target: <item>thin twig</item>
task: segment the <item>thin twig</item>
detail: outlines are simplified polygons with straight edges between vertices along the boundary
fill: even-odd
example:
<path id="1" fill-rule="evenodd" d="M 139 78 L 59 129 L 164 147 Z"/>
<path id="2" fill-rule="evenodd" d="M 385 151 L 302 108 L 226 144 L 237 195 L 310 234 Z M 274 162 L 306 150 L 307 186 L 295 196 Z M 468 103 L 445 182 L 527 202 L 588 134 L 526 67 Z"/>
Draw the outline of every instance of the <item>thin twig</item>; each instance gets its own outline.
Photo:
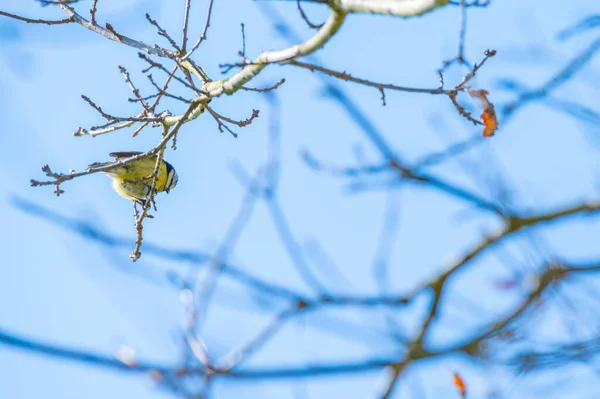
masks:
<path id="1" fill-rule="evenodd" d="M 61 2 L 59 5 L 75 23 L 79 24 L 84 27 L 109 39 L 126 45 L 156 56 L 170 58 L 174 58 L 176 54 L 159 46 L 155 45 L 152 46 L 120 34 L 115 31 L 113 27 L 109 24 L 104 28 L 97 24 L 93 24 L 79 14 L 71 7 L 67 4 Z"/>
<path id="2" fill-rule="evenodd" d="M 183 28 L 182 39 L 181 52 L 184 53 L 186 52 L 188 37 L 188 31 L 189 19 L 191 3 L 191 0 L 186 0 L 184 18 Z"/>
<path id="3" fill-rule="evenodd" d="M 91 17 L 91 21 L 90 21 L 92 25 L 96 25 L 96 20 L 97 6 L 98 0 L 93 0 L 93 5 L 91 10 L 90 11 Z"/>
<path id="4" fill-rule="evenodd" d="M 60 20 L 52 20 L 32 19 L 20 16 L 6 12 L 0 10 L 0 15 L 8 17 L 16 20 L 23 21 L 27 23 L 37 24 L 54 25 L 65 24 L 69 23 L 76 22 L 74 17 L 70 16 L 67 18 Z"/>
<path id="5" fill-rule="evenodd" d="M 257 351 L 268 342 L 268 340 L 280 330 L 291 317 L 296 315 L 303 310 L 302 302 L 299 301 L 300 305 L 297 304 L 279 313 L 262 331 L 240 348 L 232 351 L 223 356 L 216 364 L 216 368 L 221 372 L 226 372 L 236 367 L 243 361 L 247 361 L 251 355 Z"/>
<path id="6" fill-rule="evenodd" d="M 148 112 L 151 112 L 149 107 L 148 105 L 141 96 L 138 89 L 135 86 L 131 80 L 129 73 L 123 66 L 119 66 L 119 70 L 123 75 L 126 81 L 132 92 L 136 98 L 142 105 L 144 109 Z"/>
<path id="7" fill-rule="evenodd" d="M 159 35 L 165 37 L 168 41 L 170 45 L 178 51 L 180 52 L 182 51 L 180 47 L 177 44 L 174 39 L 172 39 L 170 35 L 159 25 L 157 21 L 152 19 L 148 13 L 146 13 L 145 16 L 149 23 L 156 27 Z"/>
<path id="8" fill-rule="evenodd" d="M 296 0 L 297 5 L 297 9 L 298 9 L 302 18 L 311 29 L 320 29 L 323 25 L 324 24 L 320 24 L 316 25 L 311 23 L 303 9 L 301 5 L 301 0 Z"/>
<path id="9" fill-rule="evenodd" d="M 163 65 L 150 59 L 147 55 L 142 53 L 138 53 L 139 58 L 147 62 L 151 66 L 141 71 L 146 74 L 151 68 L 157 68 L 173 78 L 186 87 L 197 93 L 195 94 L 201 95 L 202 93 L 200 90 L 179 77 L 175 75 L 173 71 L 169 72 Z"/>
<path id="10" fill-rule="evenodd" d="M 282 78 L 272 86 L 264 88 L 260 88 L 242 87 L 241 89 L 245 91 L 251 91 L 265 93 L 270 92 L 276 89 L 282 85 L 286 81 L 285 78 Z"/>
<path id="11" fill-rule="evenodd" d="M 182 62 L 188 59 L 192 54 L 200 45 L 203 41 L 207 39 L 207 33 L 210 26 L 210 22 L 212 13 L 213 5 L 214 0 L 209 0 L 207 13 L 207 17 L 205 23 L 204 28 L 201 35 L 197 41 L 187 54 L 181 59 Z"/>

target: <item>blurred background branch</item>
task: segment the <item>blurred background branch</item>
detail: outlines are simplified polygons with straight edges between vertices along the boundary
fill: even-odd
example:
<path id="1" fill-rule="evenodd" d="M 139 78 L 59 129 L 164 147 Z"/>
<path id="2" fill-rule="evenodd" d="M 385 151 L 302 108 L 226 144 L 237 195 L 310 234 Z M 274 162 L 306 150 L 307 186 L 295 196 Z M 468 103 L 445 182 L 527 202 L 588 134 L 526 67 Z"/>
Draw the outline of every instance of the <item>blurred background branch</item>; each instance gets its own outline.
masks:
<path id="1" fill-rule="evenodd" d="M 146 378 L 161 395 L 194 399 L 216 397 L 298 397 L 288 389 L 300 386 L 307 397 L 437 398 L 568 397 L 595 387 L 600 330 L 596 319 L 600 270 L 597 153 L 571 133 L 577 130 L 560 116 L 584 123 L 587 133 L 597 134 L 598 109 L 593 97 L 600 41 L 592 37 L 600 23 L 592 9 L 560 26 L 553 26 L 548 49 L 590 33 L 591 41 L 574 44 L 552 63 L 510 66 L 510 49 L 500 38 L 513 33 L 494 19 L 523 12 L 491 1 L 403 0 L 301 0 L 248 2 L 235 7 L 218 0 L 184 0 L 161 11 L 149 3 L 112 13 L 110 2 L 47 1 L 48 12 L 32 14 L 31 5 L 0 11 L 2 20 L 47 30 L 84 28 L 120 45 L 113 55 L 94 48 L 99 38 L 63 38 L 116 66 L 134 48 L 132 62 L 147 79 L 138 79 L 132 67 L 118 67 L 125 89 L 79 76 L 70 90 L 90 90 L 82 110 L 68 114 L 65 123 L 86 123 L 99 114 L 106 122 L 74 134 L 103 137 L 75 148 L 61 141 L 65 126 L 53 128 L 51 137 L 33 136 L 53 150 L 34 151 L 33 140 L 12 135 L 17 143 L 0 166 L 9 188 L 4 256 L 7 266 L 4 300 L 7 317 L 0 326 L 0 352 L 9 354 L 20 371 L 21 352 Z M 133 144 L 150 148 L 138 157 L 169 154 L 182 164 L 182 192 L 166 199 L 150 224 L 142 226 L 152 201 L 148 201 L 136 220 L 137 237 L 125 228 L 123 203 L 102 193 L 91 177 L 76 184 L 56 202 L 20 189 L 17 167 L 30 174 L 31 165 L 48 156 L 59 166 L 96 156 L 107 147 Z M 65 182 L 108 170 L 107 166 L 59 174 L 46 165 L 47 181 L 31 180 L 32 185 L 51 185 L 59 195 Z M 573 370 L 587 369 L 583 378 L 566 381 L 568 394 L 553 386 L 555 370 Z M 88 397 L 149 394 L 146 386 L 133 394 L 119 384 L 108 384 Z M 135 265 L 123 262 L 123 251 L 134 245 L 134 258 L 144 255 Z M 12 397 L 38 397 L 18 394 L 13 381 L 0 393 Z M 104 289 L 111 301 L 94 303 L 96 290 Z M 44 53 L 25 38 L 16 47 Z M 53 319 L 71 313 L 82 315 L 53 326 Z M 237 62 L 223 62 L 239 44 L 242 39 Z M 77 212 L 82 203 L 97 203 L 97 210 Z M 117 114 L 111 114 L 115 98 L 126 97 Z M 42 377 L 52 366 L 37 365 L 34 374 Z M 122 323 L 105 316 L 114 305 Z M 118 343 L 91 346 L 118 334 Z M 423 18 L 407 21 L 368 14 Z M 20 98 L 15 88 L 0 99 L 14 99 Z M 56 122 L 53 114 L 42 120 L 49 128 Z M 10 131 L 30 131 L 24 117 L 23 124 Z M 117 135 L 131 127 L 133 139 Z M 219 70 L 229 77 L 214 81 Z M 103 66 L 92 75 L 106 76 Z M 539 385 L 552 386 L 547 396 Z M 150 44 L 158 38 L 169 46 Z M 161 127 L 158 136 L 148 127 Z M 371 96 L 376 88 L 382 101 Z"/>

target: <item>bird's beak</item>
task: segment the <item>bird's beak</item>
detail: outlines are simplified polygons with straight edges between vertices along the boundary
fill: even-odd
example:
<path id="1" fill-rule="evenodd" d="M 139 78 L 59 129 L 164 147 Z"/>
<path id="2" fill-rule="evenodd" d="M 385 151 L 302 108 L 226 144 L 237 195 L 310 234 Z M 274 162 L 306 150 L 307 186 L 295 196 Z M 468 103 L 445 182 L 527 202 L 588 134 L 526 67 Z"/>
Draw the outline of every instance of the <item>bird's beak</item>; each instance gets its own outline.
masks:
<path id="1" fill-rule="evenodd" d="M 168 195 L 170 193 L 170 189 L 165 189 L 165 191 Z"/>

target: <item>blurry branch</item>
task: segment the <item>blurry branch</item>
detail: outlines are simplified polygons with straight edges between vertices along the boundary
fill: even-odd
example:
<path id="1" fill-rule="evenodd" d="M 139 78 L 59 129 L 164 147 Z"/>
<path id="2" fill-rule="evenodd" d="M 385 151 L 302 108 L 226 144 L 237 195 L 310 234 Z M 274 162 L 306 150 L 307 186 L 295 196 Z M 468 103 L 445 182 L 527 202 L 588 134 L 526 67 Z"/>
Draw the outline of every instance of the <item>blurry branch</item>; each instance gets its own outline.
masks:
<path id="1" fill-rule="evenodd" d="M 2 344 L 36 353 L 92 365 L 139 373 L 159 373 L 162 377 L 170 375 L 182 377 L 193 374 L 204 375 L 204 370 L 197 368 L 191 369 L 137 362 L 133 365 L 128 365 L 114 357 L 63 347 L 34 340 L 24 339 L 0 330 L 0 344 Z M 361 361 L 298 367 L 257 368 L 236 370 L 213 370 L 213 377 L 248 379 L 268 379 L 310 377 L 322 375 L 354 373 L 383 368 L 393 362 L 389 360 L 374 359 Z"/>
<path id="2" fill-rule="evenodd" d="M 427 315 L 419 330 L 418 334 L 408 345 L 409 352 L 399 361 L 391 366 L 392 375 L 388 382 L 381 399 L 386 399 L 390 397 L 397 383 L 402 372 L 410 362 L 435 356 L 442 356 L 456 352 L 463 352 L 470 355 L 479 355 L 481 341 L 498 332 L 519 316 L 549 287 L 570 273 L 583 272 L 591 272 L 600 270 L 600 266 L 591 266 L 577 267 L 571 266 L 565 267 L 561 264 L 550 264 L 538 277 L 536 285 L 530 293 L 511 314 L 495 322 L 481 333 L 467 342 L 438 352 L 433 352 L 424 347 L 424 341 L 438 315 L 439 306 L 444 297 L 443 293 L 447 288 L 451 276 L 472 262 L 484 252 L 501 241 L 525 228 L 535 227 L 541 224 L 554 221 L 584 212 L 600 212 L 600 202 L 596 202 L 567 208 L 537 216 L 513 218 L 507 220 L 504 228 L 498 233 L 487 236 L 476 246 L 423 286 L 418 288 L 407 295 L 406 300 L 410 301 L 425 289 L 430 289 L 432 293 L 432 301 Z"/>
<path id="3" fill-rule="evenodd" d="M 536 278 L 533 286 L 529 292 L 514 310 L 505 316 L 500 318 L 486 327 L 483 327 L 480 332 L 473 337 L 462 343 L 456 346 L 440 351 L 440 353 L 448 353 L 457 351 L 466 353 L 473 356 L 481 356 L 482 342 L 499 335 L 512 323 L 526 312 L 532 305 L 536 304 L 537 301 L 547 289 L 565 280 L 571 275 L 589 273 L 596 273 L 600 271 L 600 264 L 593 262 L 577 265 L 565 262 L 555 261 L 547 264 L 542 270 Z"/>
<path id="4" fill-rule="evenodd" d="M 600 338 L 594 338 L 589 340 L 559 346 L 556 350 L 541 352 L 536 351 L 521 353 L 509 361 L 508 365 L 516 368 L 517 372 L 529 372 L 533 370 L 538 371 L 544 369 L 559 368 L 563 368 L 575 361 L 580 362 L 589 362 L 600 354 Z"/>
<path id="5" fill-rule="evenodd" d="M 343 168 L 331 166 L 317 160 L 311 153 L 304 152 L 304 161 L 312 168 L 319 171 L 329 172 L 333 171 L 334 174 L 348 177 L 384 173 L 391 173 L 397 176 L 396 184 L 401 184 L 406 183 L 422 185 L 431 187 L 457 199 L 464 200 L 477 208 L 502 217 L 507 213 L 501 206 L 478 195 L 454 184 L 430 174 L 423 172 L 416 168 L 399 163 L 395 154 L 390 155 L 392 158 L 385 163 L 378 165 L 371 165 L 364 167 L 357 167 Z M 384 144 L 383 136 L 380 139 Z M 371 138 L 374 136 L 366 136 Z"/>
<path id="6" fill-rule="evenodd" d="M 151 364 L 137 361 L 134 365 L 127 365 L 115 357 L 63 347 L 58 345 L 45 343 L 35 340 L 22 338 L 0 329 L 0 344 L 45 355 L 95 366 L 104 367 L 137 373 L 150 373 L 161 377 L 172 376 L 180 378 L 190 375 L 204 375 L 204 371 L 198 368 L 190 369 Z M 302 367 L 285 367 L 244 369 L 233 371 L 223 370 L 225 371 L 214 370 L 214 377 L 249 379 L 270 379 L 308 377 L 324 375 L 354 373 L 380 369 L 392 363 L 392 361 L 383 359 L 368 360 L 335 364 L 310 365 Z"/>
<path id="7" fill-rule="evenodd" d="M 23 199 L 17 198 L 12 200 L 13 205 L 22 211 L 44 219 L 60 227 L 67 229 L 84 238 L 107 247 L 118 248 L 126 248 L 131 244 L 129 239 L 112 235 L 96 227 L 92 222 L 68 217 L 60 214 L 50 209 Z M 232 279 L 258 292 L 293 301 L 303 299 L 302 295 L 286 287 L 268 282 L 255 277 L 249 273 L 229 262 L 223 262 L 223 273 L 229 275 Z M 145 243 L 145 252 L 161 259 L 170 260 L 186 264 L 191 264 L 195 267 L 203 267 L 213 257 L 208 252 L 177 250 L 160 246 L 153 243 Z"/>
<path id="8" fill-rule="evenodd" d="M 274 171 L 279 167 L 277 161 L 266 166 L 261 174 L 264 179 L 263 185 L 256 185 L 256 179 L 249 179 L 243 172 L 238 170 L 238 174 L 245 185 L 249 188 L 254 190 L 254 193 L 263 199 L 269 211 L 269 214 L 278 235 L 290 259 L 298 274 L 307 286 L 322 296 L 318 302 L 323 303 L 328 302 L 329 299 L 326 294 L 326 289 L 313 272 L 300 246 L 295 237 L 278 200 L 276 191 L 277 183 L 276 179 L 268 179 L 275 175 Z M 303 303 L 315 302 L 305 297 L 297 299 Z"/>
<path id="9" fill-rule="evenodd" d="M 534 288 L 515 311 L 486 328 L 479 334 L 465 343 L 435 352 L 426 351 L 422 346 L 422 338 L 430 326 L 433 316 L 429 316 L 424 323 L 408 354 L 400 362 L 389 359 L 366 359 L 362 361 L 350 361 L 333 364 L 325 364 L 298 366 L 280 366 L 269 368 L 259 368 L 233 369 L 233 367 L 263 345 L 290 317 L 302 311 L 310 309 L 310 305 L 299 301 L 294 307 L 282 312 L 261 332 L 245 346 L 226 355 L 211 371 L 215 377 L 249 379 L 308 378 L 320 375 L 345 374 L 361 372 L 391 367 L 393 371 L 392 381 L 396 381 L 401 372 L 414 360 L 422 360 L 438 356 L 444 356 L 457 352 L 465 352 L 470 355 L 479 356 L 477 348 L 480 342 L 497 334 L 526 310 L 542 293 L 547 288 L 557 282 L 563 281 L 570 275 L 581 273 L 592 273 L 600 271 L 600 266 L 597 262 L 581 265 L 573 265 L 560 262 L 549 264 L 541 273 Z M 52 356 L 99 366 L 115 368 L 138 372 L 152 371 L 164 374 L 175 373 L 180 375 L 203 374 L 203 370 L 180 367 L 169 367 L 136 362 L 128 365 L 115 358 L 42 343 L 25 339 L 0 331 L 0 342 L 7 345 Z M 562 366 L 569 360 L 588 358 L 596 355 L 599 351 L 598 339 L 563 346 L 558 351 L 523 353 L 510 362 L 526 371 L 535 368 Z M 391 383 L 382 398 L 387 398 L 394 388 Z"/>
<path id="10" fill-rule="evenodd" d="M 377 250 L 375 252 L 373 262 L 373 275 L 378 287 L 380 293 L 386 292 L 390 286 L 390 280 L 391 260 L 394 249 L 396 249 L 396 240 L 398 237 L 400 216 L 399 218 L 401 201 L 397 192 L 391 191 L 387 194 L 385 210 L 383 211 L 382 226 L 380 231 Z"/>
<path id="11" fill-rule="evenodd" d="M 190 369 L 140 362 L 136 362 L 132 365 L 127 365 L 115 357 L 63 347 L 58 345 L 45 343 L 31 339 L 25 339 L 0 329 L 0 344 L 49 356 L 82 363 L 137 373 L 159 373 L 164 376 L 171 375 L 183 377 L 190 374 L 203 375 L 204 371 L 198 368 Z M 311 377 L 318 375 L 355 373 L 382 368 L 392 363 L 392 361 L 383 359 L 373 359 L 361 361 L 340 363 L 298 367 L 257 368 L 236 370 L 213 370 L 215 377 L 250 379 L 265 379 Z"/>
<path id="12" fill-rule="evenodd" d="M 26 339 L 16 335 L 0 329 L 0 344 L 2 344 L 40 354 L 88 364 L 103 367 L 139 373 L 141 372 L 158 371 L 165 373 L 169 372 L 169 367 L 162 365 L 136 362 L 134 365 L 126 364 L 120 360 L 113 356 L 102 355 L 97 353 L 64 347 L 57 345 L 44 343 L 36 340 Z"/>
<path id="13" fill-rule="evenodd" d="M 573 362 L 580 362 L 589 363 L 600 354 L 600 336 L 589 339 L 561 345 L 556 345 L 556 349 L 544 351 L 526 351 L 519 354 L 508 360 L 507 365 L 515 368 L 517 372 L 521 373 L 533 371 L 539 371 L 544 369 L 563 368 Z M 594 267 L 593 271 L 599 271 L 600 267 Z M 584 267 L 582 271 L 588 272 Z M 573 269 L 569 272 L 576 272 Z"/>
<path id="14" fill-rule="evenodd" d="M 509 118 L 515 111 L 533 101 L 542 99 L 549 95 L 556 89 L 568 81 L 585 66 L 587 65 L 600 49 L 600 37 L 589 46 L 567 63 L 567 65 L 538 88 L 530 90 L 523 90 L 518 94 L 518 98 L 503 107 L 502 112 L 505 119 Z"/>
<path id="15" fill-rule="evenodd" d="M 318 364 L 299 366 L 287 366 L 259 367 L 229 371 L 225 376 L 244 379 L 255 379 L 259 380 L 266 379 L 285 379 L 312 378 L 318 376 L 348 374 L 365 373 L 363 372 L 379 370 L 389 366 L 396 364 L 393 360 L 385 359 L 368 359 L 325 364 Z"/>
<path id="16" fill-rule="evenodd" d="M 236 245 L 250 221 L 258 198 L 255 185 L 259 183 L 256 177 L 248 188 L 239 208 L 217 250 L 208 265 L 208 269 L 204 278 L 200 279 L 197 272 L 187 284 L 192 287 L 188 321 L 185 332 L 186 340 L 192 352 L 205 368 L 215 370 L 207 349 L 202 343 L 201 330 L 208 316 L 208 312 L 216 291 L 219 279 L 222 273 L 229 254 L 234 251 Z"/>
<path id="17" fill-rule="evenodd" d="M 453 144 L 439 151 L 430 153 L 418 159 L 413 167 L 418 170 L 442 163 L 446 160 L 455 159 L 459 155 L 465 152 L 486 140 L 485 136 L 473 136 L 472 138 Z"/>
<path id="18" fill-rule="evenodd" d="M 574 101 L 557 99 L 547 95 L 543 103 L 549 107 L 572 116 L 574 118 L 590 124 L 595 127 L 600 125 L 600 112 L 578 103 Z"/>
<path id="19" fill-rule="evenodd" d="M 557 37 L 561 40 L 565 40 L 590 29 L 600 26 L 600 15 L 593 15 L 588 17 L 587 17 L 573 26 L 566 29 L 558 33 Z"/>
<path id="20" fill-rule="evenodd" d="M 407 362 L 434 356 L 422 346 L 423 340 L 436 319 L 438 307 L 443 298 L 443 289 L 450 280 L 450 276 L 475 260 L 483 253 L 500 241 L 524 229 L 572 215 L 598 210 L 598 202 L 576 206 L 534 217 L 524 216 L 517 217 L 509 216 L 501 216 L 506 226 L 498 232 L 490 235 L 447 268 L 445 273 L 435 277 L 424 285 L 412 291 L 403 297 L 395 298 L 397 304 L 404 304 L 409 302 L 419 293 L 426 289 L 430 289 L 433 294 L 433 298 L 430 310 L 419 333 L 412 344 L 407 345 L 411 352 L 400 360 L 387 364 L 391 367 L 392 376 L 383 394 L 384 398 L 390 395 L 399 377 Z M 368 137 L 390 163 L 356 168 L 333 168 L 325 166 L 324 169 L 347 175 L 371 174 L 396 168 L 404 179 L 413 179 L 417 183 L 422 182 L 424 176 L 420 176 L 420 171 L 401 165 L 398 156 L 374 126 L 362 112 L 339 88 L 328 82 L 327 89 L 334 99 L 338 101 L 363 130 Z M 480 200 L 466 192 L 434 180 L 429 182 L 457 196 L 481 204 Z M 278 30 L 293 41 L 295 36 L 288 27 Z M 319 168 L 324 165 L 310 157 L 309 163 L 313 167 Z M 437 354 L 441 356 L 452 351 L 448 350 Z M 462 346 L 453 349 L 453 351 L 463 350 Z M 282 23 L 278 22 L 277 27 L 284 27 Z M 331 303 L 336 303 L 336 298 L 332 298 Z M 376 298 L 372 303 L 381 303 Z M 271 15 L 276 15 L 274 11 L 270 10 Z M 421 168 L 421 163 L 415 168 Z M 493 205 L 490 209 L 498 208 Z M 505 215 L 502 211 L 498 215 Z"/>
<path id="21" fill-rule="evenodd" d="M 294 236 L 290 225 L 285 216 L 277 197 L 274 192 L 266 191 L 264 197 L 272 220 L 279 236 L 296 270 L 303 281 L 312 289 L 318 293 L 324 294 L 327 290 L 311 270 L 308 262 L 300 246 Z"/>
<path id="22" fill-rule="evenodd" d="M 263 282 L 249 275 L 245 275 L 224 262 L 219 263 L 219 270 L 237 279 L 245 285 L 289 300 L 289 307 L 281 312 L 260 332 L 244 346 L 231 352 L 214 364 L 209 364 L 208 370 L 214 378 L 262 379 L 312 377 L 317 375 L 344 374 L 391 368 L 393 377 L 390 381 L 383 398 L 388 397 L 405 369 L 412 362 L 463 351 L 476 357 L 479 353 L 480 342 L 495 335 L 525 311 L 546 289 L 576 273 L 590 273 L 600 270 L 600 266 L 593 262 L 577 265 L 566 262 L 552 262 L 539 275 L 537 283 L 513 312 L 498 319 L 466 342 L 434 352 L 424 346 L 425 339 L 434 324 L 440 304 L 452 275 L 474 261 L 486 250 L 499 242 L 525 229 L 537 227 L 546 223 L 557 222 L 569 217 L 592 212 L 596 214 L 600 209 L 600 202 L 591 202 L 531 216 L 512 217 L 505 220 L 505 227 L 498 233 L 485 237 L 482 242 L 450 265 L 446 270 L 428 282 L 415 288 L 405 295 L 366 297 L 352 297 L 341 295 L 322 294 L 314 298 L 301 296 L 278 286 Z M 297 315 L 309 311 L 318 311 L 321 307 L 336 306 L 405 306 L 426 289 L 432 290 L 433 298 L 430 309 L 417 334 L 407 347 L 408 351 L 399 359 L 369 359 L 328 364 L 293 366 L 275 366 L 271 368 L 238 368 L 239 364 L 262 347 L 285 323 Z M 34 342 L 27 345 L 22 344 L 23 340 L 12 336 L 2 336 L 0 340 L 5 344 L 78 361 L 87 361 L 89 354 L 80 354 L 76 351 L 67 351 L 68 356 L 63 355 L 64 349 Z M 40 215 L 58 219 L 59 224 L 74 224 L 71 228 L 93 239 L 109 242 L 114 239 L 104 237 L 90 226 L 57 216 L 53 212 L 37 207 L 32 210 Z M 190 369 L 185 366 L 171 368 L 150 366 L 136 363 L 135 370 L 156 370 L 161 373 L 176 373 L 180 376 L 204 373 L 203 369 Z M 119 362 L 92 355 L 92 363 L 127 368 Z M 172 252 L 162 253 L 157 256 L 190 261 L 195 255 Z M 237 235 L 241 231 L 239 223 L 235 222 L 230 229 Z M 213 257 L 201 255 L 197 260 L 204 263 Z M 230 238 L 226 238 L 222 248 L 231 248 Z M 206 297 L 202 303 L 208 304 Z"/>
<path id="23" fill-rule="evenodd" d="M 304 303 L 300 301 L 293 306 L 279 313 L 262 331 L 249 341 L 242 347 L 236 350 L 230 352 L 222 357 L 216 364 L 216 369 L 225 372 L 231 370 L 243 361 L 247 361 L 251 355 L 261 349 L 269 340 L 274 335 L 284 326 L 288 319 L 302 311 L 304 307 Z"/>
<path id="24" fill-rule="evenodd" d="M 408 299 L 412 299 L 415 295 L 419 293 L 424 289 L 431 288 L 434 293 L 434 297 L 440 294 L 442 288 L 448 278 L 455 273 L 459 271 L 469 264 L 476 258 L 494 245 L 523 230 L 537 227 L 541 225 L 584 214 L 595 214 L 600 213 L 600 201 L 596 202 L 591 202 L 563 208 L 534 216 L 511 216 L 504 219 L 505 225 L 495 233 L 489 234 L 479 243 L 464 255 L 449 265 L 446 270 L 436 276 L 431 280 L 408 295 Z M 436 312 L 432 306 L 432 313 Z"/>
<path id="25" fill-rule="evenodd" d="M 418 286 L 406 295 L 371 297 L 332 296 L 326 293 L 315 300 L 289 291 L 280 287 L 276 288 L 260 282 L 260 289 L 267 288 L 272 294 L 285 296 L 291 299 L 306 302 L 306 307 L 311 308 L 323 306 L 395 306 L 405 304 L 411 301 L 414 297 L 427 288 L 432 288 L 434 292 L 439 291 L 441 286 L 445 283 L 449 276 L 460 270 L 493 245 L 524 229 L 532 228 L 547 223 L 559 221 L 566 218 L 588 213 L 595 214 L 600 211 L 600 202 L 591 202 L 565 208 L 535 216 L 514 216 L 507 219 L 504 227 L 498 232 L 487 236 L 471 250 L 450 265 L 446 270 L 427 283 Z M 261 280 L 248 280 L 250 276 L 244 276 L 242 272 L 228 265 L 224 265 L 223 270 L 239 278 L 243 278 L 247 283 L 251 281 L 255 283 Z M 168 253 L 158 254 L 174 260 L 180 259 L 188 261 L 193 259 L 191 254 L 173 252 L 172 255 Z M 78 228 L 78 223 L 67 219 L 63 223 L 75 224 L 75 230 L 89 231 L 90 226 L 84 225 Z M 50 210 L 37 210 L 33 211 L 43 216 Z M 574 272 L 582 271 L 585 267 L 566 269 Z M 97 237 L 100 233 L 95 231 L 91 238 Z M 47 217 L 56 218 L 55 214 Z M 23 209 L 28 210 L 29 205 Z M 587 270 L 593 270 L 589 266 Z"/>

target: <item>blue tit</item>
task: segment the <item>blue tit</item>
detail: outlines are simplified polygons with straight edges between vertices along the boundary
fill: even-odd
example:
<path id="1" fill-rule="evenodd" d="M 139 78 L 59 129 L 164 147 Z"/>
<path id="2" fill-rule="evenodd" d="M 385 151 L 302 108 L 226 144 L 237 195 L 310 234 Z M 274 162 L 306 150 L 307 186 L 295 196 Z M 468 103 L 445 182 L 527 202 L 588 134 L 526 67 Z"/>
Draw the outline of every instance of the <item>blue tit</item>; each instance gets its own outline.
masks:
<path id="1" fill-rule="evenodd" d="M 104 172 L 113 180 L 113 187 L 118 194 L 125 198 L 144 204 L 151 190 L 152 181 L 149 177 L 153 172 L 156 165 L 157 156 L 144 157 L 131 163 L 119 165 L 119 163 L 137 155 L 141 154 L 141 152 L 131 151 L 125 152 L 115 152 L 108 154 L 116 160 L 112 162 L 102 162 L 90 164 L 88 168 L 104 167 L 114 165 L 116 166 Z M 156 183 L 156 191 L 160 192 L 164 191 L 168 194 L 178 183 L 178 176 L 175 170 L 171 164 L 163 160 L 158 172 Z"/>

